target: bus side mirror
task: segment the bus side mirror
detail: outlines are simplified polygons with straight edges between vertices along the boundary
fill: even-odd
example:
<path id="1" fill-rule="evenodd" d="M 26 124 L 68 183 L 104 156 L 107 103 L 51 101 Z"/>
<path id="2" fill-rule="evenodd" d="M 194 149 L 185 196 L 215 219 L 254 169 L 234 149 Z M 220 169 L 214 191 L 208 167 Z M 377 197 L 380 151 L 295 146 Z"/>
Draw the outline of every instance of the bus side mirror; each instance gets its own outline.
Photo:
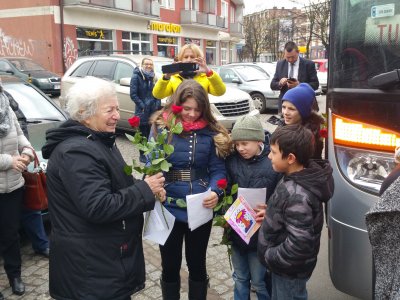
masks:
<path id="1" fill-rule="evenodd" d="M 397 86 L 400 82 L 400 69 L 397 69 L 392 71 L 379 74 L 368 80 L 369 86 L 381 89 L 389 89 L 396 88 Z"/>

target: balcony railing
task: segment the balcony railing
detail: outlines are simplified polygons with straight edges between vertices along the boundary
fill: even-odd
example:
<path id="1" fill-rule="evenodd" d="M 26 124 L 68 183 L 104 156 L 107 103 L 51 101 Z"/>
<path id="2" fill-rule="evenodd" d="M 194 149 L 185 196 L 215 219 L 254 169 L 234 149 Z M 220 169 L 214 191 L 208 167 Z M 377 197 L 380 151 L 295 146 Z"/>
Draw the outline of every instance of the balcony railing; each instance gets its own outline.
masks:
<path id="1" fill-rule="evenodd" d="M 230 28 L 229 33 L 234 36 L 242 37 L 243 35 L 243 25 L 241 23 L 237 22 L 233 23 L 230 23 Z"/>
<path id="2" fill-rule="evenodd" d="M 181 24 L 194 24 L 205 25 L 215 27 L 227 28 L 227 24 L 225 24 L 225 18 L 220 17 L 214 14 L 193 10 L 187 10 L 183 9 L 182 11 L 181 9 Z"/>
<path id="3" fill-rule="evenodd" d="M 148 0 L 64 0 L 64 6 L 75 5 L 80 5 L 98 7 L 111 8 L 125 11 L 129 11 L 135 13 L 143 15 L 156 16 L 160 16 L 160 7 L 158 1 Z"/>

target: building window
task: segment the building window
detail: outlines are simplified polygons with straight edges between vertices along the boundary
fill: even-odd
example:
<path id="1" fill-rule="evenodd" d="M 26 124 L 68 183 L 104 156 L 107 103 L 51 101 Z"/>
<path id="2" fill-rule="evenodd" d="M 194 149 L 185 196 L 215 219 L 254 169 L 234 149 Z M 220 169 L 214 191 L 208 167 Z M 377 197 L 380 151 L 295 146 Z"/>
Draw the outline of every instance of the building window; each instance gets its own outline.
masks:
<path id="1" fill-rule="evenodd" d="M 89 55 L 93 53 L 105 53 L 113 51 L 113 45 L 112 30 L 99 29 L 93 28 L 88 28 L 76 27 L 77 32 L 78 54 L 80 56 Z"/>
<path id="2" fill-rule="evenodd" d="M 175 0 L 159 0 L 160 6 L 160 7 L 168 9 L 175 9 Z"/>
<path id="3" fill-rule="evenodd" d="M 151 44 L 150 40 L 151 40 L 150 34 L 141 33 L 133 32 L 129 32 L 123 31 L 122 34 L 122 40 L 123 50 L 127 51 L 131 51 L 131 53 L 136 54 L 134 53 L 147 54 L 152 54 L 151 49 Z"/>
<path id="4" fill-rule="evenodd" d="M 221 44 L 221 65 L 227 64 L 228 62 L 228 52 L 229 46 L 228 42 L 223 42 L 219 43 Z"/>
<path id="5" fill-rule="evenodd" d="M 158 35 L 157 38 L 157 42 L 158 56 L 165 57 L 174 58 L 178 53 L 178 42 L 176 37 L 162 36 Z"/>
<path id="6" fill-rule="evenodd" d="M 231 5 L 230 12 L 230 23 L 235 23 L 235 8 L 232 6 Z"/>
<path id="7" fill-rule="evenodd" d="M 183 39 L 185 40 L 185 44 L 193 44 L 191 43 L 195 44 L 200 47 L 201 46 L 200 39 L 187 38 Z"/>
<path id="8" fill-rule="evenodd" d="M 228 3 L 225 1 L 221 1 L 221 17 L 228 18 Z"/>
<path id="9" fill-rule="evenodd" d="M 216 65 L 216 41 L 207 41 L 206 44 L 206 61 L 207 65 Z"/>

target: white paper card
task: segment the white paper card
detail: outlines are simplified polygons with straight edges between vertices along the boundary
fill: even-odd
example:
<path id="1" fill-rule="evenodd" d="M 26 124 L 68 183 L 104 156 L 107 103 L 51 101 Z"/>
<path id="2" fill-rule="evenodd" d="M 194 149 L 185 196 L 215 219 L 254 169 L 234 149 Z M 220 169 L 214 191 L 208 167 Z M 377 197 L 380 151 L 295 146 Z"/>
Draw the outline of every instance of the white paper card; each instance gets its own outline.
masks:
<path id="1" fill-rule="evenodd" d="M 267 189 L 265 188 L 240 188 L 239 186 L 238 191 L 238 197 L 242 196 L 253 209 L 257 209 L 257 205 L 261 204 L 265 204 L 266 199 L 266 195 Z"/>
<path id="2" fill-rule="evenodd" d="M 191 230 L 192 231 L 211 220 L 213 217 L 213 209 L 203 207 L 203 200 L 207 197 L 211 195 L 211 189 L 208 189 L 206 192 L 197 194 L 189 195 L 186 196 L 187 209 L 188 217 L 188 225 Z"/>
<path id="3" fill-rule="evenodd" d="M 154 209 L 149 213 L 144 213 L 145 219 L 144 224 L 146 224 L 143 233 L 143 239 L 150 240 L 161 245 L 164 245 L 170 234 L 174 225 L 175 218 L 166 208 L 162 207 L 162 204 L 158 201 L 156 201 Z"/>

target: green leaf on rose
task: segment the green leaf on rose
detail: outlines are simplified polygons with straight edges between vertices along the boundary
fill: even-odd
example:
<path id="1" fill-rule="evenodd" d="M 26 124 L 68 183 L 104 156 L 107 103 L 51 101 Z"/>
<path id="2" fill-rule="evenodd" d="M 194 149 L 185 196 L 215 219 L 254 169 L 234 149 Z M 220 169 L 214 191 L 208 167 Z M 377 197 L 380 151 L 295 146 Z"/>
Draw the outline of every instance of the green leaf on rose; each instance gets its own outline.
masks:
<path id="1" fill-rule="evenodd" d="M 182 122 L 181 124 L 180 122 L 176 124 L 172 127 L 172 130 L 171 128 L 172 133 L 177 134 L 181 134 L 183 130 Z"/>
<path id="2" fill-rule="evenodd" d="M 158 158 L 151 161 L 152 166 L 153 165 L 156 165 L 160 163 L 166 159 L 164 158 Z"/>
<path id="3" fill-rule="evenodd" d="M 170 167 L 172 167 L 172 163 L 171 165 L 167 160 L 163 160 L 165 161 L 162 161 L 160 167 L 162 171 L 167 172 L 169 171 Z"/>
<path id="4" fill-rule="evenodd" d="M 174 146 L 170 144 L 164 144 L 163 147 L 163 149 L 167 155 L 171 155 L 174 151 Z"/>
<path id="5" fill-rule="evenodd" d="M 237 193 L 238 191 L 238 184 L 237 183 L 233 185 L 231 189 L 231 195 L 233 195 Z"/>
<path id="6" fill-rule="evenodd" d="M 127 166 L 124 167 L 124 171 L 126 175 L 131 175 L 132 173 L 132 166 L 125 165 Z"/>
<path id="7" fill-rule="evenodd" d="M 186 202 L 182 199 L 177 199 L 176 202 L 177 206 L 183 208 L 187 207 L 187 206 Z"/>

